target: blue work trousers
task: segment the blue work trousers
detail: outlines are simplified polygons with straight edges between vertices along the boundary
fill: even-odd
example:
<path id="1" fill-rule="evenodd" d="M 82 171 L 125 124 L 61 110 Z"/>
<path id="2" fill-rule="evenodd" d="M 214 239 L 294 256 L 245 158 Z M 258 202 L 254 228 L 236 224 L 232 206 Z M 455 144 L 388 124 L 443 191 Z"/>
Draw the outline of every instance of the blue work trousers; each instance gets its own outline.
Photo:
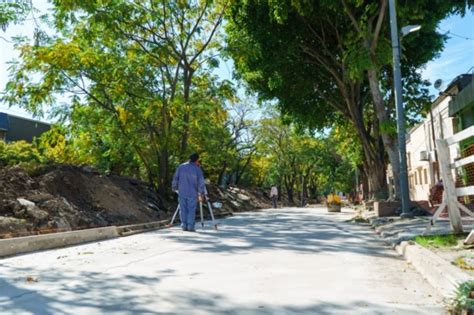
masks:
<path id="1" fill-rule="evenodd" d="M 192 230 L 196 229 L 195 228 L 195 220 L 197 204 L 198 200 L 194 197 L 183 197 L 179 196 L 180 213 L 181 225 L 183 229 Z"/>

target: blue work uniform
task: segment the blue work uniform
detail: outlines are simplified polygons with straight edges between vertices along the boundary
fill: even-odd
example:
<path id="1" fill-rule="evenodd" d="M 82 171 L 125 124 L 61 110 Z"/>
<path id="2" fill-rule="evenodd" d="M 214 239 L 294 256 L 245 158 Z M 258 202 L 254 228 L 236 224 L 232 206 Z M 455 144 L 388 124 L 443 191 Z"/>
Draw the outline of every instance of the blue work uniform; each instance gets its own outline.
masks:
<path id="1" fill-rule="evenodd" d="M 188 161 L 188 162 L 181 164 L 177 169 L 173 177 L 172 186 L 173 191 L 177 191 L 178 193 L 180 209 L 180 217 L 182 224 L 182 228 L 185 230 L 194 230 L 195 222 L 195 217 L 198 199 L 199 194 L 204 194 L 206 191 L 203 173 L 201 169 L 195 163 Z"/>

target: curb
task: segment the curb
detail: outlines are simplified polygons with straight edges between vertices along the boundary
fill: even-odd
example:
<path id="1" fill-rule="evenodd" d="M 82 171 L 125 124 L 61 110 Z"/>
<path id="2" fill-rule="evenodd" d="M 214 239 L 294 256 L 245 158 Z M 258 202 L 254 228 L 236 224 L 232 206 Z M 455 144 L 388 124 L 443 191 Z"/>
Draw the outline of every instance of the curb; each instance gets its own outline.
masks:
<path id="1" fill-rule="evenodd" d="M 4 257 L 36 251 L 40 250 L 44 250 L 62 247 L 74 245 L 101 240 L 115 238 L 119 236 L 116 226 L 108 226 L 110 227 L 105 227 L 57 233 L 22 237 L 0 240 L 0 257 Z"/>
<path id="2" fill-rule="evenodd" d="M 394 249 L 415 267 L 418 272 L 439 292 L 444 299 L 449 301 L 455 297 L 455 293 L 459 285 L 464 282 L 468 281 L 473 279 L 468 274 L 460 270 L 429 250 L 415 243 L 407 241 L 403 241 L 399 245 L 395 245 Z"/>
<path id="3" fill-rule="evenodd" d="M 46 250 L 82 244 L 84 243 L 93 242 L 120 237 L 124 237 L 159 229 L 163 229 L 168 227 L 169 220 L 162 220 L 145 223 L 120 226 L 112 226 L 71 231 L 29 236 L 6 239 L 0 239 L 0 258 L 15 255 L 28 253 L 41 250 Z M 221 218 L 233 215 L 229 212 L 216 216 L 216 218 Z"/>
<path id="4" fill-rule="evenodd" d="M 146 223 L 121 226 L 116 227 L 117 232 L 119 237 L 120 236 L 128 236 L 141 233 L 163 228 L 167 227 L 169 220 L 160 220 L 162 221 L 157 221 Z"/>

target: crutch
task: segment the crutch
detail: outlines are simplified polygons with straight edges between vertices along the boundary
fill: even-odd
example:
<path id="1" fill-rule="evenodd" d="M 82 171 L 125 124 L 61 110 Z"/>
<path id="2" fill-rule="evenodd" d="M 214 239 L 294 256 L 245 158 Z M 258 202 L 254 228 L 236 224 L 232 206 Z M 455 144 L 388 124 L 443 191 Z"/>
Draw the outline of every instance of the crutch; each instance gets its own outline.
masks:
<path id="1" fill-rule="evenodd" d="M 207 202 L 211 217 L 212 223 L 213 225 L 215 230 L 217 230 L 217 222 L 216 224 L 215 220 L 211 204 L 208 198 L 207 201 Z"/>
<path id="2" fill-rule="evenodd" d="M 180 210 L 180 206 L 179 203 L 174 214 L 171 221 L 167 226 L 168 227 L 172 227 L 172 226 L 177 215 Z"/>
<path id="3" fill-rule="evenodd" d="M 202 229 L 204 229 L 203 211 L 202 201 L 200 200 L 199 200 L 200 216 Z"/>

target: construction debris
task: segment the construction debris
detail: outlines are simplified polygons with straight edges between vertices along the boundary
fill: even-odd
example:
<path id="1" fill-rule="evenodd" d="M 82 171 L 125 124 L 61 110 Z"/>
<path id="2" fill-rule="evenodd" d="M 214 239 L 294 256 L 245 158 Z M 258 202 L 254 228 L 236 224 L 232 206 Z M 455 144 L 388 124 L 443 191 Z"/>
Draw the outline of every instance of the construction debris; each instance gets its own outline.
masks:
<path id="1" fill-rule="evenodd" d="M 89 168 L 63 165 L 58 165 L 49 167 L 38 174 L 30 174 L 20 167 L 0 168 L 0 238 L 7 238 L 35 234 L 67 231 L 81 229 L 114 225 L 118 226 L 136 224 L 141 224 L 169 219 L 176 208 L 177 200 L 165 200 L 165 208 L 163 201 L 158 199 L 157 194 L 145 183 L 132 178 L 115 175 L 109 175 L 101 174 Z M 221 203 L 222 207 L 214 212 L 218 217 L 234 212 L 251 210 L 268 207 L 269 200 L 264 191 L 260 190 L 250 191 L 234 187 L 224 190 L 209 184 L 208 189 L 211 201 Z"/>

